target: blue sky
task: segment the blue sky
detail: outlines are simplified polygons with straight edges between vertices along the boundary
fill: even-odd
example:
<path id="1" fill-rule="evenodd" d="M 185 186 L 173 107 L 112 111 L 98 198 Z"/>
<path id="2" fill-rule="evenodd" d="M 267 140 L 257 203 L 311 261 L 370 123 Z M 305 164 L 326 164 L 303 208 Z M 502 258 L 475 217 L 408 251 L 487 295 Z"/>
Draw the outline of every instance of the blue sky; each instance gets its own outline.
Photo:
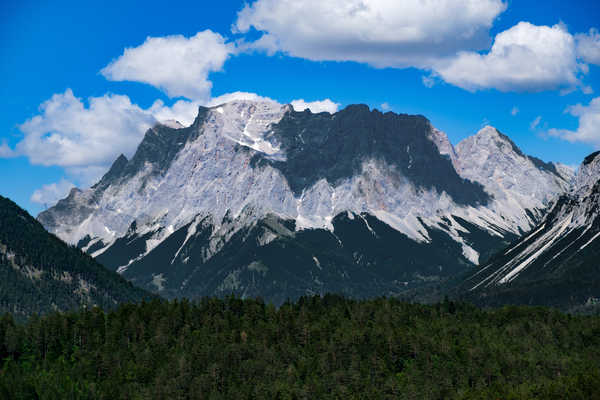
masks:
<path id="1" fill-rule="evenodd" d="M 310 102 L 330 99 L 322 107 L 328 109 L 358 103 L 402 113 L 426 115 L 438 129 L 444 130 L 454 144 L 490 123 L 511 137 L 525 152 L 546 160 L 575 165 L 600 145 L 600 98 L 600 46 L 600 3 L 587 1 L 521 1 L 482 0 L 477 9 L 465 10 L 466 0 L 439 0 L 434 18 L 430 10 L 420 8 L 418 1 L 406 1 L 405 9 L 395 10 L 396 1 L 372 0 L 339 0 L 298 2 L 253 0 L 240 15 L 245 2 L 128 2 L 32 1 L 0 1 L 0 73 L 4 78 L 0 90 L 0 194 L 11 198 L 34 215 L 61 196 L 73 185 L 89 186 L 121 152 L 131 155 L 148 125 L 169 115 L 183 121 L 198 104 L 208 104 L 233 91 L 253 93 L 285 103 L 300 99 Z M 189 53 L 182 60 L 173 47 Z M 170 108 L 178 101 L 182 108 Z"/>

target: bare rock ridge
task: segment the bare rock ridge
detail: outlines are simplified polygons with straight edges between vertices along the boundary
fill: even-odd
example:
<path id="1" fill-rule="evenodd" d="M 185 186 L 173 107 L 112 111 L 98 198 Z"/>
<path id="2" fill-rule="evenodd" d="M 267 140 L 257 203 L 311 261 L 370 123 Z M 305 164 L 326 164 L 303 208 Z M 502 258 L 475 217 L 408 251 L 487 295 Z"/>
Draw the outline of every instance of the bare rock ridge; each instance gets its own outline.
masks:
<path id="1" fill-rule="evenodd" d="M 596 152 L 585 158 L 579 169 L 572 189 L 560 196 L 544 219 L 524 237 L 494 257 L 469 278 L 465 285 L 471 299 L 486 304 L 523 303 L 549 305 L 569 309 L 579 309 L 599 303 L 600 271 L 598 264 L 600 253 L 600 152 Z"/>
<path id="2" fill-rule="evenodd" d="M 525 156 L 508 138 L 490 126 L 453 147 L 444 133 L 434 128 L 425 117 L 370 110 L 364 105 L 350 106 L 334 114 L 293 111 L 292 106 L 270 102 L 238 101 L 210 108 L 200 107 L 198 117 L 190 127 L 181 128 L 171 123 L 150 128 L 130 161 L 121 155 L 97 185 L 85 190 L 74 189 L 69 196 L 38 216 L 46 228 L 65 240 L 78 245 L 103 263 L 137 284 L 172 297 L 235 293 L 246 296 L 259 295 L 280 301 L 308 293 L 332 291 L 361 296 L 377 293 L 399 293 L 411 287 L 442 280 L 472 267 L 537 224 L 555 198 L 569 188 L 574 174 L 567 168 Z"/>
<path id="3" fill-rule="evenodd" d="M 408 179 L 416 186 L 425 190 L 434 188 L 440 192 L 445 191 L 458 204 L 473 204 L 486 203 L 491 199 L 480 184 L 465 180 L 459 176 L 448 159 L 442 156 L 435 143 L 427 136 L 422 133 L 432 131 L 431 123 L 423 116 L 415 116 L 388 112 L 383 114 L 364 105 L 352 105 L 335 114 L 321 113 L 316 115 L 307 110 L 303 112 L 289 112 L 272 128 L 274 134 L 281 142 L 286 155 L 285 161 L 271 161 L 271 164 L 284 174 L 296 196 L 323 178 L 334 184 L 361 173 L 362 161 L 372 159 L 381 160 Z M 255 159 L 263 159 L 262 154 L 257 153 Z"/>

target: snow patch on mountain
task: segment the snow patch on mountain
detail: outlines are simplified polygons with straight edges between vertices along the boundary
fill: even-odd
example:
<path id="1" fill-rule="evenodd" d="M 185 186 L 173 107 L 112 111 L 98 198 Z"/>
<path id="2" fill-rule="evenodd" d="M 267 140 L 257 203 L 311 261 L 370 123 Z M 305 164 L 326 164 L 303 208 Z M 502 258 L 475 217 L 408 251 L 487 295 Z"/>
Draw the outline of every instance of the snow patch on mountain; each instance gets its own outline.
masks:
<path id="1" fill-rule="evenodd" d="M 599 237 L 600 237 L 600 232 L 598 232 L 589 240 L 583 245 L 579 248 L 579 250 L 583 250 L 584 249 Z"/>
<path id="2" fill-rule="evenodd" d="M 518 264 L 510 269 L 512 270 L 498 281 L 500 284 L 509 282 L 515 278 L 520 272 L 534 261 L 545 251 L 555 243 L 567 229 L 570 223 L 570 219 L 566 219 L 563 223 L 554 228 L 544 235 L 543 238 L 532 245 L 535 249 L 531 255 L 524 260 L 518 259 Z M 528 249 L 528 253 L 532 252 L 532 249 Z"/>
<path id="3" fill-rule="evenodd" d="M 268 155 L 273 159 L 285 161 L 285 154 L 281 151 L 280 146 L 275 140 L 272 131 L 268 130 L 271 125 L 281 120 L 285 112 L 289 110 L 289 105 L 283 106 L 274 102 L 232 102 L 215 108 L 217 113 L 212 112 L 205 124 L 205 130 L 210 129 L 227 138 L 239 144 L 253 149 L 257 151 Z"/>

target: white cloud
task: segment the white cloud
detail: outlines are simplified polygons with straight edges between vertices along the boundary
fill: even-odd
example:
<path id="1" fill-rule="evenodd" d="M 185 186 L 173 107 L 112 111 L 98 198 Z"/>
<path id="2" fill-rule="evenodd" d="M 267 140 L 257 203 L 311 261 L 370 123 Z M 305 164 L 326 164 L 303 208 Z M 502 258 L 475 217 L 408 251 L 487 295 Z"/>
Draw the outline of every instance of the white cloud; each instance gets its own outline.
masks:
<path id="1" fill-rule="evenodd" d="M 519 112 L 519 110 L 515 105 L 511 110 L 511 114 L 512 116 L 516 116 Z"/>
<path id="2" fill-rule="evenodd" d="M 6 142 L 7 141 L 3 141 L 0 145 L 0 158 L 12 158 L 17 156 L 17 154 L 10 148 Z"/>
<path id="3" fill-rule="evenodd" d="M 29 158 L 32 163 L 46 166 L 55 165 L 66 167 L 76 167 L 102 165 L 113 161 L 119 153 L 132 154 L 145 131 L 155 123 L 154 117 L 130 101 L 127 96 L 107 94 L 101 97 L 90 97 L 88 107 L 79 99 L 75 97 L 72 90 L 68 89 L 63 93 L 54 95 L 40 106 L 40 114 L 28 120 L 18 127 L 25 136 L 16 146 L 16 152 Z"/>
<path id="4" fill-rule="evenodd" d="M 247 33 L 254 29 L 263 35 L 255 42 L 242 44 L 239 49 L 264 49 L 270 54 L 281 51 L 289 55 L 316 61 L 352 61 L 366 63 L 376 67 L 388 67 L 399 68 L 414 67 L 431 72 L 421 78 L 425 87 L 432 87 L 438 79 L 470 91 L 493 89 L 508 92 L 559 90 L 565 94 L 578 88 L 588 95 L 592 89 L 581 82 L 581 77 L 587 73 L 587 65 L 579 62 L 600 63 L 600 34 L 594 28 L 587 34 L 571 35 L 563 24 L 551 26 L 537 26 L 527 22 L 521 22 L 496 36 L 490 49 L 489 30 L 495 20 L 508 6 L 501 0 L 406 0 L 399 2 L 384 0 L 308 0 L 301 2 L 290 0 L 255 0 L 240 11 L 233 27 L 234 32 Z"/>
<path id="5" fill-rule="evenodd" d="M 308 108 L 312 113 L 318 113 L 323 112 L 334 113 L 339 109 L 340 104 L 334 102 L 329 99 L 326 99 L 318 101 L 307 102 L 303 99 L 292 100 L 291 103 L 295 111 L 303 111 Z"/>
<path id="6" fill-rule="evenodd" d="M 93 183 L 101 176 L 120 153 L 132 156 L 146 130 L 156 123 L 156 119 L 150 110 L 145 110 L 132 103 L 127 96 L 109 94 L 99 97 L 90 97 L 87 105 L 80 99 L 75 97 L 71 89 L 67 89 L 64 93 L 56 94 L 39 106 L 40 113 L 21 124 L 19 128 L 23 136 L 13 150 L 4 143 L 0 148 L 0 158 L 19 156 L 26 156 L 32 164 L 38 165 L 63 167 L 69 176 L 83 187 Z"/>
<path id="7" fill-rule="evenodd" d="M 552 136 L 559 137 L 570 142 L 582 142 L 591 144 L 598 148 L 600 147 L 600 123 L 600 97 L 596 97 L 586 106 L 579 104 L 568 107 L 566 111 L 573 116 L 578 117 L 579 121 L 578 127 L 575 131 L 563 129 L 550 129 L 548 133 Z"/>
<path id="8" fill-rule="evenodd" d="M 541 116 L 537 116 L 530 124 L 530 130 L 535 130 L 541 122 L 542 118 Z"/>
<path id="9" fill-rule="evenodd" d="M 600 34 L 596 28 L 591 28 L 588 34 L 581 33 L 574 36 L 577 43 L 577 52 L 580 58 L 584 61 L 591 64 L 600 65 Z"/>
<path id="10" fill-rule="evenodd" d="M 71 182 L 70 182 L 62 178 L 59 182 L 45 185 L 42 186 L 42 188 L 35 190 L 30 199 L 30 201 L 38 204 L 50 206 L 54 205 L 57 201 L 65 197 L 69 192 L 75 185 Z"/>
<path id="11" fill-rule="evenodd" d="M 228 93 L 211 99 L 207 104 L 207 106 L 215 106 L 226 103 L 234 101 L 246 100 L 255 101 L 276 102 L 272 98 L 264 97 L 254 93 L 244 92 L 237 91 L 237 92 Z"/>
<path id="12" fill-rule="evenodd" d="M 583 86 L 581 89 L 584 94 L 589 94 L 587 95 L 594 93 L 594 91 L 592 87 L 590 86 Z"/>
<path id="13" fill-rule="evenodd" d="M 354 61 L 366 63 L 378 67 L 429 67 L 434 60 L 455 54 L 458 50 L 481 50 L 489 45 L 488 31 L 496 17 L 506 9 L 506 4 L 500 0 L 437 0 L 433 1 L 411 0 L 396 1 L 384 0 L 307 0 L 300 2 L 293 0 L 259 0 L 247 5 L 239 12 L 234 28 L 236 32 L 246 33 L 252 29 L 263 32 L 263 36 L 251 45 L 269 52 L 282 51 L 292 56 L 313 60 Z"/>
<path id="14" fill-rule="evenodd" d="M 159 99 L 154 102 L 148 110 L 149 113 L 152 114 L 157 121 L 163 122 L 171 120 L 177 121 L 185 126 L 191 125 L 198 114 L 198 108 L 202 103 L 195 101 L 179 100 L 169 107 L 165 105 L 163 101 Z"/>
<path id="15" fill-rule="evenodd" d="M 177 97 L 182 96 L 194 100 L 209 101 L 212 84 L 208 79 L 208 73 L 221 70 L 225 62 L 235 51 L 235 46 L 231 43 L 226 43 L 222 36 L 209 30 L 205 30 L 189 38 L 179 35 L 160 37 L 148 37 L 144 43 L 138 47 L 126 48 L 121 56 L 101 70 L 101 74 L 111 81 L 134 81 L 146 83 L 161 89 L 170 97 Z"/>
<path id="16" fill-rule="evenodd" d="M 391 109 L 390 105 L 388 104 L 390 103 L 385 102 L 380 105 L 380 106 L 383 111 L 387 111 Z"/>
<path id="17" fill-rule="evenodd" d="M 546 26 L 536 26 L 524 21 L 497 35 L 490 51 L 486 54 L 471 52 L 461 52 L 453 60 L 441 62 L 434 67 L 435 71 L 447 82 L 470 91 L 493 88 L 503 91 L 536 91 L 579 86 L 580 82 L 578 78 L 581 69 L 576 60 L 575 40 L 562 25 Z"/>
<path id="18" fill-rule="evenodd" d="M 98 165 L 87 165 L 67 167 L 66 170 L 70 179 L 77 183 L 79 187 L 87 187 L 98 182 L 98 181 L 108 170 L 117 157 L 117 154 L 121 154 L 122 152 L 118 153 L 115 149 L 115 155 L 109 162 L 107 158 L 107 163 Z"/>
<path id="19" fill-rule="evenodd" d="M 428 88 L 432 88 L 435 84 L 435 80 L 433 76 L 427 76 L 423 75 L 422 78 L 422 82 L 424 86 Z"/>

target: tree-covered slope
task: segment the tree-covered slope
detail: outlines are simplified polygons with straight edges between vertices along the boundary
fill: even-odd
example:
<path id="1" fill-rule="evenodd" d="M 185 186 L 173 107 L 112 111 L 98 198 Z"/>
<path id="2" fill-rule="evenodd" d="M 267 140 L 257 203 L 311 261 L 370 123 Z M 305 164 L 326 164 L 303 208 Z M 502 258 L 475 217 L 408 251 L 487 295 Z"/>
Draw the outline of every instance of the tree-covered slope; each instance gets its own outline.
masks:
<path id="1" fill-rule="evenodd" d="M 17 317 L 24 317 L 36 313 L 45 313 L 55 310 L 67 311 L 86 305 L 97 305 L 110 308 L 119 303 L 137 301 L 150 295 L 146 292 L 134 287 L 115 273 L 107 270 L 93 259 L 76 248 L 66 244 L 55 236 L 47 232 L 40 223 L 9 199 L 0 196 L 0 312 L 13 312 Z"/>
<path id="2" fill-rule="evenodd" d="M 33 319 L 26 325 L 15 325 L 9 317 L 0 318 L 0 355 L 5 361 L 0 369 L 0 397 L 14 399 L 432 399 L 598 399 L 600 395 L 600 317 L 571 316 L 543 308 L 509 307 L 492 311 L 483 311 L 472 306 L 447 302 L 431 306 L 410 304 L 391 299 L 359 301 L 328 295 L 323 297 L 302 298 L 295 304 L 286 303 L 278 309 L 261 301 L 204 299 L 198 303 L 157 301 L 135 305 L 124 305 L 109 314 L 97 308 L 67 315 L 56 313 L 41 319 Z"/>

